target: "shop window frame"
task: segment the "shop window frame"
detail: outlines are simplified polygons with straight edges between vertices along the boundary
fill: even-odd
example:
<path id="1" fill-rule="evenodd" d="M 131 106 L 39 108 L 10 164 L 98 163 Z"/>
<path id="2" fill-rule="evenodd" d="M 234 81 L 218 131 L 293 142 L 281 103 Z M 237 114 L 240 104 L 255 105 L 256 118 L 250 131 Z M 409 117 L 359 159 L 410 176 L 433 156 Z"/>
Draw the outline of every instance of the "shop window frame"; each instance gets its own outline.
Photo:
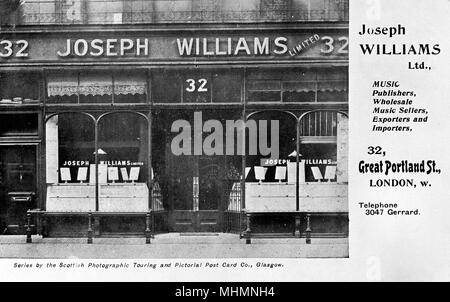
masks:
<path id="1" fill-rule="evenodd" d="M 245 120 L 247 120 L 252 116 L 259 113 L 263 112 L 272 111 L 288 113 L 296 119 L 296 153 L 295 157 L 296 167 L 296 175 L 297 175 L 295 184 L 296 188 L 296 192 L 295 196 L 296 202 L 296 211 L 300 211 L 300 186 L 299 177 L 301 144 L 300 125 L 303 118 L 309 114 L 319 112 L 324 112 L 324 111 L 336 113 L 341 115 L 348 120 L 349 115 L 345 110 L 339 109 L 316 109 L 307 111 L 299 114 L 294 111 L 278 109 L 265 109 L 261 110 L 256 110 L 245 115 Z M 246 181 L 245 177 L 242 177 L 241 182 L 241 189 L 243 190 L 243 194 L 244 198 L 242 200 L 241 208 L 246 209 L 245 194 L 245 185 Z M 244 154 L 242 164 L 243 170 L 246 166 L 246 157 Z M 345 185 L 348 183 L 342 183 L 336 182 L 341 185 Z M 245 176 L 245 170 L 241 171 Z M 348 150 L 347 153 L 348 156 Z"/>
<path id="2" fill-rule="evenodd" d="M 100 201 L 100 195 L 99 191 L 100 185 L 98 177 L 99 173 L 98 167 L 99 165 L 99 131 L 98 133 L 99 124 L 104 116 L 113 115 L 111 114 L 129 113 L 138 115 L 142 117 L 146 120 L 148 131 L 148 138 L 147 142 L 148 146 L 147 167 L 147 179 L 144 183 L 147 185 L 149 194 L 148 199 L 148 211 L 152 211 L 154 206 L 154 201 L 152 197 L 153 185 L 153 176 L 151 172 L 151 164 L 152 160 L 151 151 L 151 120 L 150 113 L 144 113 L 140 111 L 134 110 L 106 111 L 96 117 L 92 113 L 84 111 L 78 111 L 69 110 L 65 111 L 58 111 L 47 114 L 44 119 L 44 128 L 46 128 L 47 123 L 52 117 L 67 114 L 78 114 L 87 116 L 91 118 L 93 123 L 95 140 L 94 143 L 95 169 L 95 212 L 102 212 L 99 207 Z M 45 184 L 50 184 L 59 185 L 60 183 L 58 174 L 58 183 L 48 183 L 47 176 L 46 176 Z M 47 170 L 47 162 L 44 169 Z"/>

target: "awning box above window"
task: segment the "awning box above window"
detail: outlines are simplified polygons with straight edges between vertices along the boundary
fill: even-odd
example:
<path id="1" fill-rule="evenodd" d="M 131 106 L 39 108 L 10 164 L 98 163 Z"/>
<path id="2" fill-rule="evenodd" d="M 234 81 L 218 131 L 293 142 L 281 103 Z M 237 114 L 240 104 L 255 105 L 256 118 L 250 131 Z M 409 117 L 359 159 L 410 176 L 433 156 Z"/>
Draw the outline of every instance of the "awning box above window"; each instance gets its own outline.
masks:
<path id="1" fill-rule="evenodd" d="M 144 74 L 125 72 L 124 73 L 112 75 L 113 74 L 91 73 L 83 73 L 79 74 L 73 73 L 60 73 L 48 75 L 47 83 L 48 96 L 92 95 L 112 95 L 113 93 L 117 95 L 136 94 L 146 94 L 146 79 Z"/>

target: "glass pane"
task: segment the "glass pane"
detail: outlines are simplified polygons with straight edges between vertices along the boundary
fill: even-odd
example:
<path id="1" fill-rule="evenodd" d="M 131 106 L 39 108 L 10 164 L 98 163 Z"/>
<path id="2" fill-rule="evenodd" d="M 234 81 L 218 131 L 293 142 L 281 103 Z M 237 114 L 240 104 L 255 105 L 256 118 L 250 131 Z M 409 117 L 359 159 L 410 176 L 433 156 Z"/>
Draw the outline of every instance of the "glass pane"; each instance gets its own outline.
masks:
<path id="1" fill-rule="evenodd" d="M 0 146 L 0 229 L 1 234 L 23 234 L 24 228 L 22 228 L 26 221 L 27 210 L 32 209 L 36 207 L 36 198 L 32 197 L 31 201 L 14 201 L 10 199 L 11 195 L 22 195 L 20 192 L 36 193 L 36 181 L 37 177 L 36 170 L 36 146 Z"/>
<path id="2" fill-rule="evenodd" d="M 278 182 L 276 175 L 277 166 L 282 166 L 286 167 L 289 161 L 295 159 L 296 141 L 296 119 L 287 113 L 268 111 L 252 115 L 248 121 L 254 120 L 257 124 L 258 134 L 247 132 L 246 144 L 247 148 L 246 153 L 247 154 L 246 165 L 248 172 L 246 180 L 252 182 L 258 181 L 255 168 L 263 165 L 266 169 L 263 176 L 262 182 Z M 262 121 L 266 121 L 268 126 L 265 132 L 260 126 Z M 270 152 L 264 152 L 261 148 L 261 144 L 266 147 L 269 147 Z M 268 159 L 279 160 L 278 162 L 271 161 L 267 161 Z M 252 138 L 257 138 L 257 140 L 252 140 Z M 281 181 L 287 181 L 286 178 Z M 275 125 L 278 124 L 278 129 Z M 262 142 L 263 139 L 267 142 Z"/>
<path id="3" fill-rule="evenodd" d="M 280 102 L 281 100 L 281 94 L 279 91 L 271 92 L 263 92 L 257 91 L 259 92 L 249 92 L 248 95 L 248 101 L 251 102 Z"/>
<path id="4" fill-rule="evenodd" d="M 312 143 L 308 144 L 301 144 L 300 148 L 301 158 L 305 165 L 305 182 L 321 182 L 325 181 L 332 182 L 336 182 L 336 167 L 337 151 L 336 144 L 330 143 Z"/>
<path id="5" fill-rule="evenodd" d="M 87 8 L 88 22 L 91 23 L 108 23 L 106 24 L 115 23 L 122 23 L 123 1 L 94 0 L 96 1 L 87 1 Z"/>
<path id="6" fill-rule="evenodd" d="M 57 1 L 61 3 L 57 3 L 56 10 L 58 12 L 55 17 L 58 22 L 71 24 L 74 23 L 81 23 L 85 20 L 88 19 L 86 15 L 86 4 L 81 0 L 74 0 L 70 1 Z"/>
<path id="7" fill-rule="evenodd" d="M 187 74 L 184 76 L 183 87 L 183 103 L 211 103 L 211 78 L 209 73 L 205 72 L 200 72 L 198 73 Z"/>
<path id="8" fill-rule="evenodd" d="M 176 72 L 160 72 L 158 73 L 154 73 L 152 79 L 152 85 L 153 99 L 155 103 L 177 103 L 181 102 L 181 92 L 182 86 L 181 82 L 182 80 Z"/>
<path id="9" fill-rule="evenodd" d="M 317 111 L 304 116 L 300 122 L 300 135 L 303 137 L 313 136 L 314 137 L 336 136 L 337 128 L 337 121 L 336 112 L 328 111 Z"/>
<path id="10" fill-rule="evenodd" d="M 20 72 L 15 72 L 13 73 L 0 73 L 0 104 L 4 103 L 13 102 L 25 103 L 32 102 L 38 102 L 41 94 L 41 74 L 32 72 L 28 73 Z"/>
<path id="11" fill-rule="evenodd" d="M 226 1 L 219 1 L 220 9 L 221 10 L 225 11 L 242 12 L 254 12 L 259 11 L 260 5 L 260 0 L 248 0 L 244 1 L 240 0 L 228 0 Z"/>
<path id="12" fill-rule="evenodd" d="M 300 133 L 301 137 L 300 151 L 302 163 L 305 173 L 305 182 L 338 182 L 343 183 L 347 182 L 348 132 L 348 120 L 346 116 L 334 111 L 321 111 L 308 114 L 301 121 Z"/>
<path id="13" fill-rule="evenodd" d="M 348 92 L 346 91 L 318 91 L 317 97 L 317 101 L 320 102 L 348 102 Z"/>
<path id="14" fill-rule="evenodd" d="M 94 149 L 94 122 L 89 116 L 77 113 L 66 113 L 52 116 L 46 123 L 46 145 L 47 183 L 60 183 L 95 182 L 95 180 L 91 175 L 92 166 L 95 162 Z"/>
<path id="15" fill-rule="evenodd" d="M 213 74 L 213 82 L 212 86 L 213 94 L 213 102 L 228 103 L 239 103 L 241 100 L 241 75 L 237 72 L 219 72 Z"/>
<path id="16" fill-rule="evenodd" d="M 124 1 L 124 14 L 123 18 L 124 22 L 138 23 L 145 22 L 152 22 L 154 14 L 153 9 L 153 1 L 137 0 L 131 0 L 129 1 Z"/>
<path id="17" fill-rule="evenodd" d="M 199 210 L 218 210 L 219 201 L 221 198 L 220 194 L 219 173 L 219 169 L 221 169 L 219 159 L 218 157 L 200 157 L 199 160 Z"/>
<path id="18" fill-rule="evenodd" d="M 194 163 L 193 158 L 189 158 L 185 156 L 175 156 L 171 165 L 171 171 L 168 172 L 171 178 L 171 185 L 169 195 L 173 196 L 172 197 L 174 210 L 193 210 L 194 188 L 194 177 L 195 167 Z M 195 191 L 198 192 L 198 183 L 195 183 L 196 189 Z"/>
<path id="19" fill-rule="evenodd" d="M 279 81 L 249 81 L 248 84 L 248 90 L 252 91 L 256 90 L 265 91 L 271 91 L 275 90 L 277 91 L 281 90 L 281 82 Z"/>
<path id="20" fill-rule="evenodd" d="M 22 191 L 35 192 L 36 188 L 36 150 L 34 146 L 22 146 L 6 147 L 0 147 L 0 197 L 2 201 L 6 201 L 8 199 L 6 195 L 9 192 L 20 192 Z"/>
<path id="21" fill-rule="evenodd" d="M 261 0 L 261 10 L 263 18 L 267 20 L 284 20 L 289 19 L 290 15 L 290 1 L 282 0 Z"/>
<path id="22" fill-rule="evenodd" d="M 45 24 L 52 23 L 56 21 L 56 12 L 55 1 L 41 0 L 34 0 L 32 1 L 22 1 L 21 9 L 22 21 L 25 24 L 29 23 L 34 24 Z"/>
<path id="23" fill-rule="evenodd" d="M 148 124 L 144 117 L 134 113 L 114 113 L 104 116 L 99 123 L 99 148 L 98 153 L 100 165 L 104 165 L 108 177 L 103 177 L 106 182 L 124 183 L 133 181 L 143 183 L 147 181 L 148 154 Z M 102 179 L 99 174 L 99 181 Z"/>
<path id="24" fill-rule="evenodd" d="M 317 102 L 348 102 L 348 85 L 347 81 L 337 80 L 327 80 L 329 81 L 318 82 L 318 89 Z"/>
<path id="25" fill-rule="evenodd" d="M 38 135 L 38 114 L 0 114 L 0 121 L 1 119 L 0 128 L 0 136 L 28 135 Z"/>
<path id="26" fill-rule="evenodd" d="M 283 102 L 315 102 L 316 82 L 302 82 L 283 82 Z"/>
<path id="27" fill-rule="evenodd" d="M 317 84 L 318 88 L 317 101 L 320 102 L 348 102 L 348 68 L 335 68 L 327 71 L 323 70 L 318 70 L 317 75 Z"/>
<path id="28" fill-rule="evenodd" d="M 184 22 L 192 19 L 192 0 L 155 0 L 154 5 L 156 21 L 164 22 L 165 21 L 169 21 L 178 22 L 182 21 Z"/>

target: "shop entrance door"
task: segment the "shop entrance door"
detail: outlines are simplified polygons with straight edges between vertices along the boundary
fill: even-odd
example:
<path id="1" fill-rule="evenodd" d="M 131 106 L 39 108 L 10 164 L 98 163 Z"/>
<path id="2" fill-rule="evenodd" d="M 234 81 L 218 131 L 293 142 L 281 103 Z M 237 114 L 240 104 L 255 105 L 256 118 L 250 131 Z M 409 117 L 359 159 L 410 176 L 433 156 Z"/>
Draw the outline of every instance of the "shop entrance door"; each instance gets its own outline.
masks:
<path id="1" fill-rule="evenodd" d="M 0 234 L 25 234 L 26 228 L 26 216 L 27 210 L 36 207 L 36 146 L 0 146 Z"/>
<path id="2" fill-rule="evenodd" d="M 220 157 L 210 156 L 175 156 L 171 158 L 170 167 L 169 197 L 171 202 L 170 217 L 171 230 L 175 232 L 218 232 L 222 230 L 224 211 L 222 196 L 222 183 L 220 173 L 222 165 Z"/>

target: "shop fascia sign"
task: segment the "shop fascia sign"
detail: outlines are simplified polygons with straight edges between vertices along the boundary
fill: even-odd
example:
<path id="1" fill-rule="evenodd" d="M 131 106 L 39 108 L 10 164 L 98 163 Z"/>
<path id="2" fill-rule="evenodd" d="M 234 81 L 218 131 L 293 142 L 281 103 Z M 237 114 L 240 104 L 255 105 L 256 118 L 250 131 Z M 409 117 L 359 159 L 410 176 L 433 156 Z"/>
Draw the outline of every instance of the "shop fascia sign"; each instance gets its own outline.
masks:
<path id="1" fill-rule="evenodd" d="M 302 49 L 306 49 L 307 45 L 311 45 L 320 39 L 318 35 L 313 36 L 299 43 L 295 47 L 289 50 L 287 37 L 279 36 L 272 39 L 268 37 L 261 38 L 259 37 L 249 38 L 241 37 L 234 39 L 230 37 L 220 38 L 201 38 L 197 37 L 185 38 L 176 38 L 177 51 L 179 56 L 225 56 L 260 55 L 284 55 L 289 52 L 291 55 L 296 54 Z M 138 56 L 148 56 L 149 52 L 150 40 L 146 38 L 142 39 L 126 39 L 94 39 L 90 41 L 83 39 L 72 40 L 67 38 L 65 48 L 66 49 L 57 51 L 58 56 L 62 57 L 73 56 L 81 57 L 86 56 L 123 56 L 130 52 Z"/>
<path id="2" fill-rule="evenodd" d="M 170 42 L 177 56 L 182 57 L 201 57 L 266 56 L 299 56 L 312 47 L 320 46 L 320 55 L 341 54 L 348 55 L 348 40 L 346 36 L 337 37 L 325 35 L 311 34 L 300 38 L 284 36 L 266 37 L 192 37 L 176 38 Z M 148 38 L 112 38 L 102 39 L 98 38 L 90 39 L 79 38 L 75 39 L 70 38 L 61 41 L 60 46 L 55 51 L 58 58 L 72 58 L 119 57 L 148 57 L 152 55 L 151 50 L 152 40 Z M 0 59 L 19 58 L 30 58 L 29 50 L 34 46 L 27 39 L 12 40 L 0 40 Z"/>

